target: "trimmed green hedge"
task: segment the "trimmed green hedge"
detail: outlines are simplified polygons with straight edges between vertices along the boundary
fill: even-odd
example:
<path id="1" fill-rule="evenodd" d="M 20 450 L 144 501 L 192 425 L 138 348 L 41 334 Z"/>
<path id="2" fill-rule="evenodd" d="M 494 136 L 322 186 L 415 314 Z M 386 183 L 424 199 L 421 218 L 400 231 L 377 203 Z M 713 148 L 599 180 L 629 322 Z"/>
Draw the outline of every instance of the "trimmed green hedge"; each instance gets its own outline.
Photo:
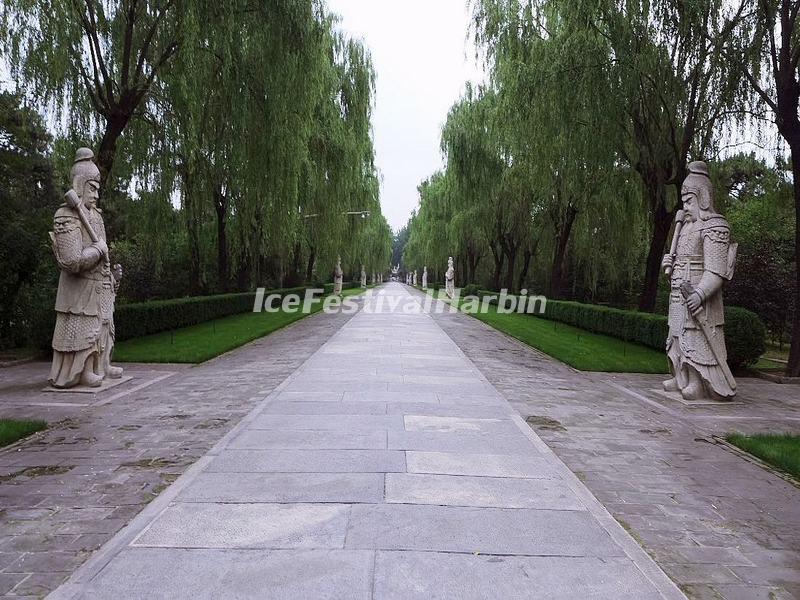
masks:
<path id="1" fill-rule="evenodd" d="M 116 340 L 120 341 L 188 326 L 231 315 L 252 311 L 256 296 L 255 292 L 183 298 L 139 303 L 123 304 L 116 307 L 114 316 L 116 333 Z M 305 287 L 265 290 L 265 298 L 271 294 L 278 294 L 282 297 L 289 294 L 305 295 Z"/>
<path id="2" fill-rule="evenodd" d="M 575 326 L 593 332 L 640 344 L 659 350 L 664 350 L 668 333 L 668 322 L 666 316 L 569 301 L 547 300 L 545 313 L 537 316 Z M 731 306 L 725 308 L 725 334 L 729 365 L 734 369 L 754 364 L 765 351 L 766 328 L 757 314 L 740 307 Z M 495 292 L 480 290 L 477 296 L 500 295 Z"/>

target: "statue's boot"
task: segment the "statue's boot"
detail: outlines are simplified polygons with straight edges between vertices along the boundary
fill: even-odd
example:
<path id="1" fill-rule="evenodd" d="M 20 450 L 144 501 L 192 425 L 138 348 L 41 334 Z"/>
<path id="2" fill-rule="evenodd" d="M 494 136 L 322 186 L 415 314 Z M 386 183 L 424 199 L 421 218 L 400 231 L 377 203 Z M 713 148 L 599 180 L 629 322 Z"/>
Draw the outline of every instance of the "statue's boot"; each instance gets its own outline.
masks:
<path id="1" fill-rule="evenodd" d="M 80 381 L 80 385 L 87 387 L 98 387 L 102 385 L 103 379 L 101 376 L 97 375 L 91 371 L 85 369 L 81 375 Z"/>
<path id="2" fill-rule="evenodd" d="M 122 377 L 124 369 L 121 367 L 110 365 L 106 367 L 106 376 L 112 379 L 118 379 Z"/>
<path id="3" fill-rule="evenodd" d="M 681 390 L 681 394 L 684 399 L 688 401 L 694 401 L 703 399 L 707 397 L 701 377 L 694 371 L 690 370 L 689 383 L 686 387 Z"/>
<path id="4" fill-rule="evenodd" d="M 677 392 L 681 390 L 678 385 L 677 380 L 673 377 L 663 382 L 662 384 L 664 391 L 669 392 Z"/>

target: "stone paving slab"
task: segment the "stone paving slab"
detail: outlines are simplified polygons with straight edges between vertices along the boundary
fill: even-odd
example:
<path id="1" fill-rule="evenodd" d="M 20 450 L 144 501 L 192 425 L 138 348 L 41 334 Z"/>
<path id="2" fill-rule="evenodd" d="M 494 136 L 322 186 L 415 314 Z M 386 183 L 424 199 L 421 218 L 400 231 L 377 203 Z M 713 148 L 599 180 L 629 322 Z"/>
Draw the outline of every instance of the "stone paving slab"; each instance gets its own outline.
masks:
<path id="1" fill-rule="evenodd" d="M 382 501 L 384 494 L 384 473 L 264 473 L 260 474 L 248 473 L 213 472 L 200 474 L 177 498 L 182 502 L 229 503 L 373 503 Z"/>
<path id="2" fill-rule="evenodd" d="M 207 468 L 207 472 L 236 473 L 267 473 L 271 472 L 288 473 L 371 473 L 406 472 L 406 453 L 400 451 L 378 450 L 285 450 L 280 452 L 265 451 L 229 450 L 213 459 Z"/>
<path id="3" fill-rule="evenodd" d="M 507 600 L 565 600 L 588 599 L 642 600 L 653 597 L 650 584 L 629 560 L 588 557 L 544 557 L 488 556 L 448 553 L 379 551 L 376 558 L 375 597 L 387 600 L 483 600 L 491 598 Z"/>
<path id="4" fill-rule="evenodd" d="M 174 598 L 191 598 L 196 583 L 220 590 L 219 578 L 209 582 L 209 573 L 217 573 L 243 596 L 280 597 L 292 592 L 303 598 L 362 597 L 366 588 L 370 598 L 451 597 L 446 590 L 462 590 L 465 597 L 494 597 L 491 590 L 503 590 L 507 597 L 531 597 L 538 589 L 576 598 L 685 598 L 679 590 L 519 417 L 429 315 L 371 311 L 370 298 L 359 312 L 229 433 L 52 595 L 53 599 L 88 597 L 140 598 L 167 588 Z M 417 302 L 402 285 L 390 284 L 377 291 L 412 304 Z M 447 381 L 423 379 L 432 363 Z M 125 587 L 157 562 L 146 582 Z M 347 375 L 350 365 L 357 366 L 363 380 Z M 289 586 L 279 570 L 301 579 Z M 327 567 L 317 566 L 327 556 L 335 557 Z M 275 584 L 265 581 L 266 574 L 275 574 Z M 293 404 L 298 411 L 280 412 Z"/>
<path id="5" fill-rule="evenodd" d="M 276 504 L 260 503 L 246 504 L 212 503 L 207 504 L 179 503 L 168 507 L 131 545 L 136 547 L 273 549 L 290 548 L 343 548 L 350 509 L 347 505 L 320 504 Z"/>
<path id="6" fill-rule="evenodd" d="M 327 415 L 384 415 L 388 413 L 386 403 L 350 402 L 289 401 L 274 401 L 262 411 L 262 415 L 312 415 L 316 416 Z"/>
<path id="7" fill-rule="evenodd" d="M 248 430 L 241 433 L 229 446 L 233 449 L 326 449 L 336 450 L 359 449 L 387 449 L 386 431 L 374 431 L 362 434 L 343 433 L 326 431 L 292 430 L 288 431 L 272 430 Z"/>
<path id="8" fill-rule="evenodd" d="M 427 451 L 439 451 L 455 453 L 486 454 L 529 454 L 531 450 L 528 440 L 519 432 L 502 435 L 486 435 L 478 433 L 457 433 L 418 431 L 388 431 L 388 448 L 398 450 Z"/>
<path id="9" fill-rule="evenodd" d="M 413 550 L 512 555 L 597 556 L 601 557 L 624 556 L 623 552 L 612 540 L 604 529 L 585 511 L 566 511 L 515 509 L 479 508 L 454 506 L 382 505 L 353 505 L 347 536 L 346 547 L 401 550 Z"/>
<path id="10" fill-rule="evenodd" d="M 83 598 L 102 600 L 122 598 L 142 598 L 168 600 L 179 598 L 190 598 L 198 600 L 218 600 L 222 598 L 292 600 L 319 598 L 334 600 L 370 600 L 372 591 L 373 553 L 368 551 L 334 550 L 217 550 L 195 549 L 178 551 L 153 548 L 136 548 L 125 550 L 93 583 Z M 153 581 L 158 581 L 160 585 L 154 586 Z"/>
<path id="11" fill-rule="evenodd" d="M 569 487 L 559 481 L 498 477 L 400 473 L 387 473 L 385 483 L 385 498 L 387 503 L 418 504 L 499 508 L 530 508 L 554 510 L 585 510 L 584 506 L 577 500 Z"/>
<path id="12" fill-rule="evenodd" d="M 341 415 L 321 414 L 293 415 L 269 414 L 261 415 L 252 422 L 251 428 L 255 430 L 285 430 L 302 431 L 306 430 L 321 431 L 334 431 L 342 433 L 371 433 L 375 431 L 393 429 L 402 430 L 404 426 L 404 417 L 400 415 L 371 415 L 360 413 L 355 415 Z"/>
<path id="13" fill-rule="evenodd" d="M 557 477 L 545 458 L 539 456 L 519 455 L 473 454 L 464 453 L 460 454 L 445 452 L 429 452 L 409 451 L 405 453 L 408 473 L 421 473 L 532 479 L 545 479 Z"/>

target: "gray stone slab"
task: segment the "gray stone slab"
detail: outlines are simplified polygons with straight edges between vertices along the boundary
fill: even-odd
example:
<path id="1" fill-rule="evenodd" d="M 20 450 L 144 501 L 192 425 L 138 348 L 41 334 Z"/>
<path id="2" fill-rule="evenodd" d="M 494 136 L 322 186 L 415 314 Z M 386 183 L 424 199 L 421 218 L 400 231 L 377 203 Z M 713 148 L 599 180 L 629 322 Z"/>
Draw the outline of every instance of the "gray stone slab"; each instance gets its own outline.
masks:
<path id="1" fill-rule="evenodd" d="M 457 416 L 436 416 L 408 415 L 404 418 L 405 431 L 422 431 L 452 433 L 471 433 L 489 435 L 517 435 L 519 430 L 516 424 L 509 419 L 476 418 Z"/>
<path id="2" fill-rule="evenodd" d="M 227 450 L 214 458 L 207 468 L 208 472 L 244 473 L 293 472 L 310 473 L 369 473 L 404 472 L 406 468 L 405 453 L 401 451 L 377 450 L 278 450 L 261 451 L 247 450 Z"/>
<path id="3" fill-rule="evenodd" d="M 343 402 L 374 402 L 397 403 L 431 403 L 438 404 L 439 400 L 436 392 L 418 393 L 413 393 L 410 391 L 389 391 L 346 391 L 343 396 Z"/>
<path id="4" fill-rule="evenodd" d="M 652 587 L 638 569 L 627 559 L 604 559 L 592 557 L 539 557 L 479 556 L 463 554 L 379 551 L 376 558 L 375 597 L 384 600 L 485 600 L 491 598 L 507 600 L 560 600 L 593 599 L 638 600 L 656 598 Z"/>
<path id="5" fill-rule="evenodd" d="M 371 433 L 391 429 L 403 430 L 405 421 L 401 415 L 260 415 L 250 425 L 250 429 L 277 430 L 296 430 L 333 431 L 343 433 Z"/>
<path id="6" fill-rule="evenodd" d="M 261 414 L 292 415 L 382 415 L 387 413 L 386 403 L 374 402 L 354 402 L 280 401 L 276 401 L 269 404 Z"/>
<path id="7" fill-rule="evenodd" d="M 341 548 L 344 542 L 349 508 L 345 505 L 323 504 L 204 504 L 185 503 L 172 505 L 159 515 L 147 529 L 133 542 L 132 546 L 145 547 L 194 548 L 247 548 L 270 549 L 293 548 Z"/>
<path id="8" fill-rule="evenodd" d="M 233 449 L 330 449 L 334 450 L 357 449 L 386 449 L 386 432 L 381 430 L 363 434 L 343 433 L 328 431 L 291 431 L 269 430 L 252 430 L 248 429 L 239 434 L 228 446 Z"/>
<path id="9" fill-rule="evenodd" d="M 385 493 L 386 502 L 392 503 L 505 508 L 530 508 L 556 510 L 586 510 L 572 491 L 563 482 L 556 480 L 461 476 L 399 473 L 386 474 Z"/>
<path id="10" fill-rule="evenodd" d="M 495 393 L 483 394 L 471 393 L 473 394 L 456 393 L 449 391 L 437 392 L 437 397 L 440 403 L 444 405 L 457 405 L 461 406 L 470 405 L 480 405 L 484 406 L 495 405 L 506 405 L 502 398 Z"/>
<path id="11" fill-rule="evenodd" d="M 384 491 L 384 475 L 379 473 L 201 473 L 186 490 L 179 495 L 178 500 L 184 502 L 206 502 L 327 503 L 374 503 L 383 501 Z"/>
<path id="12" fill-rule="evenodd" d="M 405 402 L 401 403 L 386 403 L 386 410 L 388 414 L 394 414 L 428 416 L 452 416 L 470 418 L 505 418 L 518 414 L 507 405 L 456 405 L 452 404 L 446 405 L 435 403 L 424 403 Z"/>
<path id="13" fill-rule="evenodd" d="M 548 479 L 556 477 L 548 461 L 532 452 L 531 455 L 509 455 L 475 454 L 440 452 L 429 452 L 407 451 L 406 455 L 407 471 L 411 473 L 423 473 L 478 476 Z"/>
<path id="14" fill-rule="evenodd" d="M 354 505 L 351 510 L 346 547 L 357 549 L 411 550 L 495 554 L 610 557 L 624 554 L 588 512 L 517 509 L 475 508 L 393 504 L 376 505 Z"/>
<path id="15" fill-rule="evenodd" d="M 301 391 L 282 391 L 274 396 L 274 401 L 279 402 L 291 402 L 295 401 L 312 402 L 340 402 L 344 392 L 338 391 L 333 392 L 329 391 L 313 392 Z"/>
<path id="16" fill-rule="evenodd" d="M 310 378 L 298 377 L 289 383 L 285 389 L 287 392 L 303 392 L 311 394 L 332 392 L 357 391 L 387 391 L 389 385 L 403 385 L 383 382 L 369 382 L 359 381 L 341 382 L 336 380 L 335 378 L 327 381 L 320 381 Z"/>
<path id="17" fill-rule="evenodd" d="M 495 436 L 471 433 L 454 433 L 393 431 L 389 430 L 388 435 L 388 449 L 428 451 L 499 454 L 529 454 L 535 451 L 531 443 L 518 429 L 515 435 L 501 435 Z"/>
<path id="18" fill-rule="evenodd" d="M 373 552 L 364 551 L 334 550 L 233 550 L 134 548 L 124 551 L 94 579 L 82 597 L 88 599 L 138 600 L 144 598 L 155 600 L 217 600 L 221 598 L 288 600 L 323 598 L 334 600 L 367 600 L 371 598 L 372 586 Z"/>
<path id="19" fill-rule="evenodd" d="M 491 385 L 475 377 L 471 383 L 466 383 L 453 385 L 430 383 L 418 383 L 406 382 L 400 383 L 392 382 L 388 383 L 388 391 L 405 391 L 410 394 L 427 393 L 438 393 L 465 398 L 469 396 L 492 398 L 497 393 Z"/>

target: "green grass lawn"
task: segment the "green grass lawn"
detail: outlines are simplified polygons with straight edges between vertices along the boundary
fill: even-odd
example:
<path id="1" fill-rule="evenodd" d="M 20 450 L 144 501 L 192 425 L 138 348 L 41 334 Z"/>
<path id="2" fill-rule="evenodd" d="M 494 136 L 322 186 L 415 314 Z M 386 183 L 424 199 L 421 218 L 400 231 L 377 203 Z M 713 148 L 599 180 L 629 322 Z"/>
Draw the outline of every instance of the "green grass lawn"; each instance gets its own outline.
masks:
<path id="1" fill-rule="evenodd" d="M 47 428 L 47 422 L 39 420 L 26 420 L 0 419 L 0 447 L 11 444 L 33 433 Z"/>
<path id="2" fill-rule="evenodd" d="M 789 349 L 788 345 L 784 345 L 782 349 L 778 346 L 771 343 L 767 343 L 767 349 L 765 353 L 754 366 L 756 369 L 767 370 L 785 370 L 788 361 Z"/>
<path id="3" fill-rule="evenodd" d="M 800 480 L 800 435 L 794 434 L 759 434 L 750 436 L 736 433 L 727 435 L 727 441 L 768 463 L 780 470 L 790 474 Z"/>
<path id="4" fill-rule="evenodd" d="M 590 371 L 640 373 L 669 373 L 666 354 L 648 347 L 599 334 L 592 333 L 569 325 L 525 314 L 498 314 L 495 306 L 489 306 L 489 313 L 472 315 L 493 327 L 579 370 Z"/>
<path id="5" fill-rule="evenodd" d="M 178 363 L 201 363 L 282 328 L 309 315 L 301 312 L 289 313 L 281 311 L 274 313 L 242 313 L 179 329 L 122 341 L 116 344 L 113 358 L 114 362 Z M 355 288 L 343 291 L 342 296 L 351 296 L 363 293 L 363 289 Z M 322 302 L 314 304 L 311 314 L 322 310 Z"/>

